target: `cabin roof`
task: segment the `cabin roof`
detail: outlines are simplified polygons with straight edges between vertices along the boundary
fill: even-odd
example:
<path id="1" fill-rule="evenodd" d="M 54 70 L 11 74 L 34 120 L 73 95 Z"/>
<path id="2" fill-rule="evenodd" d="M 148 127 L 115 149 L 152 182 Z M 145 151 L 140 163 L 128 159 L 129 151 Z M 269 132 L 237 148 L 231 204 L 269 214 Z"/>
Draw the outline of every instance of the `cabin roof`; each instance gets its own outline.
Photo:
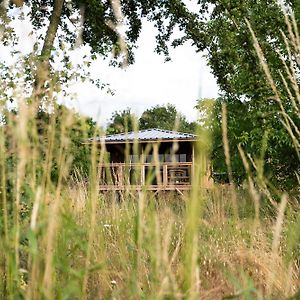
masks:
<path id="1" fill-rule="evenodd" d="M 196 135 L 192 134 L 166 130 L 154 128 L 155 129 L 150 129 L 142 130 L 135 132 L 136 131 L 126 133 L 122 133 L 110 135 L 96 137 L 95 139 L 89 139 L 89 143 L 94 141 L 99 142 L 105 142 L 106 144 L 113 143 L 121 143 L 132 142 L 136 140 L 140 142 L 157 141 L 172 141 L 176 140 L 181 141 L 195 141 L 197 137 Z"/>

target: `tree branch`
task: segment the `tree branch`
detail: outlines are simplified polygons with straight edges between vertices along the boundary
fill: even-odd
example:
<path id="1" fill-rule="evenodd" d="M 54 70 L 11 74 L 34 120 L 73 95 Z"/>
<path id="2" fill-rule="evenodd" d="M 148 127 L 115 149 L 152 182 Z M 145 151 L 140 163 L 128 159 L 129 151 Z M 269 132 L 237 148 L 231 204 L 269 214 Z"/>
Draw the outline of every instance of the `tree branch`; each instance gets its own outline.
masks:
<path id="1" fill-rule="evenodd" d="M 41 99 L 45 91 L 45 82 L 49 79 L 50 63 L 51 51 L 53 47 L 58 28 L 61 18 L 64 2 L 64 0 L 55 0 L 54 3 L 52 14 L 50 18 L 50 22 L 48 28 L 44 41 L 43 47 L 40 55 L 38 59 L 36 72 L 35 77 L 35 81 L 32 95 L 37 105 L 40 105 Z"/>

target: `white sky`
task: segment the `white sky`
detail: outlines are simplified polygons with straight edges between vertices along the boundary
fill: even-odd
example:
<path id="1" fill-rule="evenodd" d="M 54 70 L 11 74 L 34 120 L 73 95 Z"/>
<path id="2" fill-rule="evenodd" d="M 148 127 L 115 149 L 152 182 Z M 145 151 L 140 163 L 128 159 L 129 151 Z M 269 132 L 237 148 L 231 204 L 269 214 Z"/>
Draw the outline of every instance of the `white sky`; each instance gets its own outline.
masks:
<path id="1" fill-rule="evenodd" d="M 89 84 L 79 84 L 73 89 L 77 92 L 78 99 L 74 105 L 83 113 L 96 118 L 100 115 L 100 124 L 108 120 L 114 110 L 120 110 L 130 107 L 135 114 L 139 115 L 146 109 L 157 104 L 171 103 L 190 120 L 195 120 L 197 113 L 194 107 L 198 98 L 218 97 L 218 88 L 216 82 L 207 65 L 205 59 L 202 54 L 197 54 L 191 45 L 186 44 L 171 51 L 172 62 L 164 62 L 164 57 L 154 53 L 155 43 L 155 38 L 154 29 L 151 24 L 146 22 L 138 42 L 139 47 L 136 51 L 135 60 L 135 64 L 128 67 L 124 70 L 108 66 L 108 61 L 97 60 L 92 67 L 92 73 L 97 75 L 105 82 L 110 83 L 111 87 L 116 92 L 113 96 L 96 88 Z"/>
<path id="2" fill-rule="evenodd" d="M 158 104 L 163 104 L 170 103 L 176 106 L 179 112 L 183 113 L 190 120 L 196 120 L 197 113 L 194 108 L 197 99 L 206 98 L 217 97 L 218 93 L 218 89 L 216 82 L 207 65 L 205 59 L 200 53 L 196 54 L 195 49 L 188 43 L 175 49 L 170 51 L 172 60 L 173 61 L 164 63 L 164 57 L 154 53 L 155 43 L 155 31 L 153 27 L 150 23 L 145 22 L 138 43 L 138 48 L 135 52 L 135 64 L 128 67 L 124 70 L 109 66 L 108 62 L 101 59 L 94 61 L 92 65 L 92 75 L 100 78 L 103 83 L 109 83 L 115 94 L 111 95 L 104 91 L 98 89 L 90 83 L 78 83 L 70 89 L 77 94 L 76 100 L 66 101 L 69 105 L 76 108 L 81 113 L 92 117 L 103 125 L 108 121 L 111 116 L 112 112 L 130 107 L 135 114 L 139 115 L 146 109 Z M 21 49 L 26 52 L 30 51 L 33 43 L 33 36 L 28 36 L 30 29 L 23 24 L 18 28 L 18 32 L 21 37 Z M 0 44 L 0 60 L 8 60 L 7 53 L 5 53 Z M 79 59 L 84 51 L 84 49 L 73 52 L 73 57 Z"/>

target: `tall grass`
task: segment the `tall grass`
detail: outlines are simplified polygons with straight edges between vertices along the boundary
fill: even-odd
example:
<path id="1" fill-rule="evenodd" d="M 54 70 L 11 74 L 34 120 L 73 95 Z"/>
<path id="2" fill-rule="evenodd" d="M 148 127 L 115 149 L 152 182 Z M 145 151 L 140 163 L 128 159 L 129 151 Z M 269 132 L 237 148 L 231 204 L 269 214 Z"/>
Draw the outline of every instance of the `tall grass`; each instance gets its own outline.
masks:
<path id="1" fill-rule="evenodd" d="M 64 115 L 61 127 L 57 129 L 55 111 L 45 129 L 47 138 L 41 139 L 37 133 L 40 125 L 36 124 L 31 106 L 20 103 L 19 115 L 9 114 L 6 126 L 1 126 L 1 244 L 0 269 L 1 277 L 0 294 L 3 299 L 80 299 L 115 298 L 120 299 L 139 298 L 189 298 L 220 299 L 226 296 L 249 299 L 284 298 L 294 295 L 299 289 L 299 231 L 300 227 L 299 208 L 292 198 L 284 194 L 278 210 L 269 204 L 269 200 L 260 198 L 260 213 L 258 218 L 252 190 L 234 191 L 236 202 L 232 202 L 232 187 L 217 186 L 207 191 L 201 187 L 201 178 L 207 157 L 203 140 L 199 142 L 198 161 L 191 192 L 183 195 L 163 193 L 156 195 L 148 191 L 133 193 L 124 192 L 123 197 L 116 197 L 113 192 L 100 193 L 98 189 L 98 163 L 104 160 L 104 152 L 92 144 L 91 168 L 88 180 L 79 174 L 70 176 L 72 154 L 70 150 L 70 131 L 73 127 L 72 115 Z M 57 168 L 55 177 L 52 171 Z"/>
<path id="2" fill-rule="evenodd" d="M 195 172 L 191 192 L 183 195 L 163 192 L 157 195 L 145 190 L 134 193 L 125 192 L 118 198 L 113 191 L 104 193 L 99 191 L 99 163 L 105 160 L 104 148 L 91 145 L 90 170 L 88 177 L 72 170 L 71 131 L 77 126 L 71 114 L 58 115 L 54 109 L 49 121 L 41 125 L 35 121 L 36 111 L 33 105 L 26 104 L 20 95 L 17 115 L 10 112 L 0 128 L 1 212 L 0 217 L 0 299 L 183 299 L 287 299 L 298 299 L 300 294 L 300 239 L 299 197 L 282 194 L 278 205 L 271 193 L 262 192 L 263 176 L 260 183 L 256 183 L 249 172 L 247 189 L 232 188 L 233 182 L 228 186 L 215 186 L 207 191 L 202 185 L 204 169 L 207 163 L 209 141 L 206 134 L 199 138 Z M 282 111 L 284 124 L 291 133 L 291 138 L 296 144 L 296 132 L 286 112 Z M 241 147 L 240 151 L 246 170 L 251 162 Z M 224 149 L 229 149 L 224 125 Z M 297 103 L 300 96 L 297 87 L 293 85 L 294 91 L 298 93 L 293 103 Z M 227 152 L 226 161 L 230 171 L 230 153 Z M 258 54 L 263 56 L 256 42 Z M 224 122 L 227 113 L 223 110 Z"/>

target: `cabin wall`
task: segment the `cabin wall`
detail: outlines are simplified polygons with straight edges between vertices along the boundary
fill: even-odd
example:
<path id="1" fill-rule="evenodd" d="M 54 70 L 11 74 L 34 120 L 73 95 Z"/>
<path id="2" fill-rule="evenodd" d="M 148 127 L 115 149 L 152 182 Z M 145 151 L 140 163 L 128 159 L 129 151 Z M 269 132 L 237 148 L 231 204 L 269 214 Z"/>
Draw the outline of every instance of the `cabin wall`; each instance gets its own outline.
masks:
<path id="1" fill-rule="evenodd" d="M 152 190 L 160 188 L 167 190 L 178 189 L 186 190 L 190 189 L 194 172 L 194 142 L 180 141 L 175 143 L 171 141 L 170 142 L 154 143 L 139 143 L 138 145 L 129 143 L 125 144 L 123 143 L 107 144 L 106 148 L 110 155 L 110 163 L 116 163 L 116 165 L 108 165 L 103 170 L 103 189 L 113 188 L 122 189 L 129 186 L 136 187 L 140 187 L 145 185 L 145 178 L 152 178 L 152 182 L 146 181 Z M 163 163 L 159 165 L 154 167 L 146 163 L 153 162 L 153 154 L 154 150 L 157 145 L 159 158 Z M 177 164 L 172 164 L 172 159 L 168 160 L 174 153 L 177 155 L 184 155 L 185 161 L 179 160 Z M 204 180 L 204 187 L 208 188 L 212 186 L 213 182 L 209 177 L 209 172 Z M 130 162 L 136 163 L 143 161 L 147 164 L 139 165 L 123 165 Z M 125 154 L 130 155 L 126 160 Z M 133 148 L 139 152 L 133 151 Z M 134 158 L 133 155 L 139 155 Z M 147 158 L 146 154 L 150 156 Z"/>
<path id="2" fill-rule="evenodd" d="M 110 154 L 110 162 L 120 163 L 124 163 L 126 158 L 126 154 L 131 155 L 131 159 L 134 163 L 140 161 L 140 155 L 149 155 L 143 159 L 147 162 L 151 162 L 153 159 L 153 149 L 157 143 L 140 143 L 138 146 L 138 153 L 132 149 L 137 145 L 122 143 L 124 144 L 109 144 L 106 146 L 107 150 Z M 173 142 L 163 142 L 159 144 L 158 153 L 160 162 L 172 162 L 172 157 L 175 153 L 175 159 L 181 162 L 192 162 L 193 158 L 193 142 L 180 141 L 175 143 Z M 134 157 L 133 155 L 137 155 L 139 157 Z"/>
<path id="3" fill-rule="evenodd" d="M 106 146 L 107 151 L 110 153 L 110 163 L 114 162 L 115 163 L 121 163 L 125 161 L 125 149 L 124 145 L 120 144 L 110 144 Z"/>

